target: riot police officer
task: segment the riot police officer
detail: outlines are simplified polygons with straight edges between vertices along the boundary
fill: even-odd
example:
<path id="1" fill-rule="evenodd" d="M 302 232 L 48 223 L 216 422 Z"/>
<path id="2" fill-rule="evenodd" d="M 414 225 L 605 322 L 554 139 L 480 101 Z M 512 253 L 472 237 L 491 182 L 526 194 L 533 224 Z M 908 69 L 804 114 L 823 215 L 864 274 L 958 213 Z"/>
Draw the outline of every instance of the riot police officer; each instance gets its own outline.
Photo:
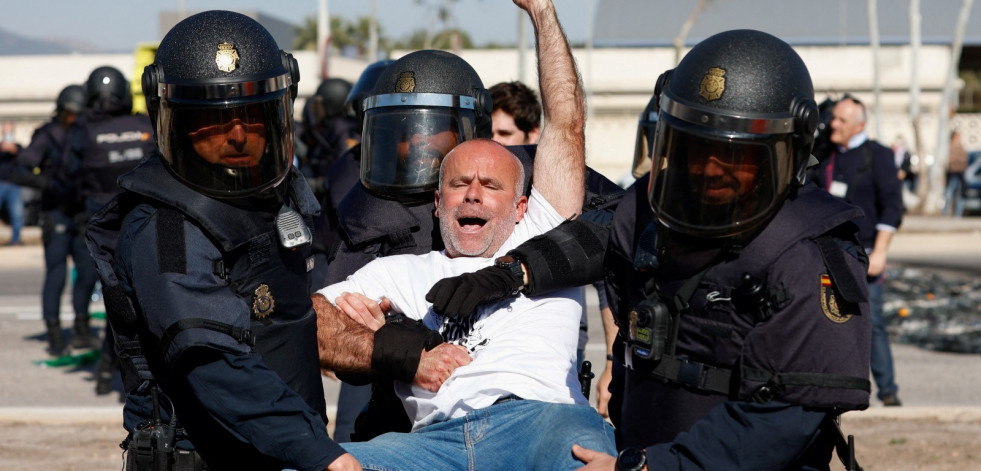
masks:
<path id="1" fill-rule="evenodd" d="M 658 119 L 648 191 L 636 185 L 620 202 L 610 228 L 573 220 L 510 254 L 523 261 L 532 295 L 562 284 L 578 284 L 604 272 L 619 328 L 615 360 L 625 366 L 610 385 L 621 414 L 614 416 L 621 452 L 618 458 L 575 447 L 572 452 L 592 469 L 713 469 L 826 469 L 833 449 L 844 441 L 834 421 L 840 412 L 868 407 L 869 325 L 864 253 L 855 236 L 859 210 L 826 197 L 816 186 L 802 183 L 818 118 L 810 76 L 800 57 L 784 42 L 760 31 L 740 30 L 717 34 L 696 45 L 674 69 L 660 76 L 655 91 Z M 470 290 L 488 276 L 480 273 L 444 281 L 431 292 L 436 311 L 467 312 L 474 301 L 500 298 L 486 289 Z"/>
<path id="2" fill-rule="evenodd" d="M 331 166 L 342 154 L 360 141 L 360 127 L 344 103 L 352 88 L 352 84 L 344 79 L 336 78 L 328 78 L 319 85 L 314 95 L 306 101 L 303 111 L 303 124 L 300 137 L 308 149 L 301 159 L 301 168 L 319 199 L 325 189 L 325 179 Z"/>
<path id="3" fill-rule="evenodd" d="M 378 78 L 370 94 L 363 101 L 364 118 L 361 148 L 360 185 L 355 185 L 339 203 L 339 240 L 328 267 L 327 284 L 342 280 L 375 257 L 404 253 L 427 253 L 440 239 L 431 235 L 435 229 L 431 196 L 437 185 L 439 161 L 458 143 L 476 137 L 490 137 L 490 95 L 471 66 L 458 56 L 443 51 L 423 50 L 408 54 L 388 66 Z M 414 98 L 410 100 L 390 100 L 396 93 Z"/>
<path id="4" fill-rule="evenodd" d="M 327 251 L 333 248 L 339 228 L 338 223 L 338 209 L 340 202 L 351 188 L 359 184 L 361 155 L 360 138 L 363 132 L 363 120 L 364 112 L 361 101 L 370 93 L 381 74 L 394 60 L 381 60 L 368 65 L 363 71 L 345 98 L 344 106 L 348 115 L 353 116 L 358 142 L 340 155 L 331 165 L 326 173 L 326 187 L 320 202 L 324 214 L 319 238 Z"/>
<path id="5" fill-rule="evenodd" d="M 62 89 L 57 98 L 54 116 L 35 131 L 29 145 L 19 151 L 10 177 L 18 184 L 40 190 L 41 229 L 45 260 L 45 276 L 42 289 L 42 315 L 47 332 L 49 354 L 56 356 L 64 354 L 66 348 L 59 318 L 62 294 L 67 277 L 67 260 L 70 255 L 75 260 L 90 258 L 88 252 L 72 217 L 73 186 L 59 179 L 69 128 L 86 106 L 86 96 L 82 85 L 72 84 Z M 91 288 L 83 283 L 73 283 L 72 304 L 78 324 L 87 325 Z"/>
<path id="6" fill-rule="evenodd" d="M 154 61 L 143 73 L 143 88 L 160 150 L 119 180 L 125 192 L 92 217 L 87 241 L 99 264 L 109 314 L 117 339 L 128 393 L 125 424 L 131 435 L 127 442 L 127 467 L 134 469 L 190 463 L 191 469 L 200 469 L 202 458 L 209 469 L 361 469 L 358 464 L 327 436 L 324 396 L 317 359 L 316 326 L 307 288 L 313 260 L 309 248 L 312 218 L 319 208 L 308 186 L 293 165 L 293 106 L 299 74 L 295 58 L 282 51 L 259 23 L 241 14 L 210 10 L 182 20 L 162 40 Z M 181 430 L 200 457 L 187 449 Z"/>
<path id="7" fill-rule="evenodd" d="M 61 181 L 72 183 L 76 187 L 74 205 L 70 210 L 77 227 L 84 228 L 86 219 L 121 191 L 115 180 L 124 173 L 132 169 L 144 158 L 152 153 L 154 148 L 149 121 L 146 116 L 132 114 L 132 99 L 129 83 L 118 69 L 110 66 L 103 66 L 92 70 L 84 85 L 87 104 L 86 112 L 80 115 L 70 128 Z M 77 275 L 76 284 L 80 285 L 79 289 L 92 294 L 98 278 L 90 258 L 78 253 L 74 259 Z M 99 346 L 98 339 L 90 334 L 88 314 L 82 316 L 76 315 L 72 345 L 79 348 L 89 348 Z"/>

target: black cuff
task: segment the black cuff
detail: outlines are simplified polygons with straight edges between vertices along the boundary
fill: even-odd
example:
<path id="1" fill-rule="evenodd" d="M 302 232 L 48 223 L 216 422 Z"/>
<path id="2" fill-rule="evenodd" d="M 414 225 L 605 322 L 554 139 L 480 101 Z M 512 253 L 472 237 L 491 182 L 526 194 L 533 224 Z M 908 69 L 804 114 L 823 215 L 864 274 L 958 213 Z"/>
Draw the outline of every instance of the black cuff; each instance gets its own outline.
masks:
<path id="1" fill-rule="evenodd" d="M 409 325 L 401 323 L 388 323 L 375 332 L 371 364 L 372 369 L 394 379 L 405 382 L 412 382 L 419 364 L 422 350 L 428 351 L 444 341 L 439 333 L 419 325 Z"/>

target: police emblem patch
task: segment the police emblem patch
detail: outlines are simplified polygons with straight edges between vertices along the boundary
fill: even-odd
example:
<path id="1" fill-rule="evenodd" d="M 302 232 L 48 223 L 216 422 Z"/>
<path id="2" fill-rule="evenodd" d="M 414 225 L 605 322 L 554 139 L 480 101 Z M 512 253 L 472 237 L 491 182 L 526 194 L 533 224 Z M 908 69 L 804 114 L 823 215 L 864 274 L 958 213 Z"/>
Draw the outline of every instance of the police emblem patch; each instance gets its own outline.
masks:
<path id="1" fill-rule="evenodd" d="M 838 323 L 845 323 L 854 315 L 845 311 L 855 307 L 849 303 L 839 303 L 839 298 L 836 294 L 830 276 L 826 275 L 821 275 L 820 280 L 820 290 L 821 308 L 827 318 L 833 322 Z"/>
<path id="2" fill-rule="evenodd" d="M 711 67 L 703 78 L 700 83 L 699 94 L 708 101 L 713 101 L 719 99 L 725 90 L 725 77 L 726 71 L 718 67 Z"/>
<path id="3" fill-rule="evenodd" d="M 219 70 L 226 72 L 231 72 L 236 69 L 240 58 L 233 44 L 229 43 L 219 43 L 215 61 Z"/>
<path id="4" fill-rule="evenodd" d="M 267 284 L 261 284 L 254 290 L 253 312 L 257 318 L 265 318 L 274 311 L 275 304 L 274 299 Z"/>
<path id="5" fill-rule="evenodd" d="M 414 72 L 408 71 L 400 73 L 396 83 L 395 91 L 399 93 L 412 93 L 415 87 Z"/>

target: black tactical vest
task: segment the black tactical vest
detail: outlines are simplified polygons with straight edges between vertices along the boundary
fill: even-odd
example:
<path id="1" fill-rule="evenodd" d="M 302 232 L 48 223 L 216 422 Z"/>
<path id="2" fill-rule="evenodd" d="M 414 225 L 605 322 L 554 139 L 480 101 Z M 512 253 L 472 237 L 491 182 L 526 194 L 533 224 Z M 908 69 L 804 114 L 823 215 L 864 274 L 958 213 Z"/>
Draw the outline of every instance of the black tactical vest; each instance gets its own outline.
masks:
<path id="1" fill-rule="evenodd" d="M 157 225 L 169 226 L 169 238 L 158 237 L 158 251 L 163 259 L 172 260 L 166 270 L 180 270 L 179 263 L 184 259 L 183 244 L 174 239 L 181 236 L 184 225 L 195 225 L 211 238 L 224 257 L 213 265 L 213 274 L 227 281 L 229 287 L 252 308 L 251 312 L 209 312 L 206 319 L 198 318 L 202 313 L 185 311 L 169 313 L 170 318 L 156 320 L 161 325 L 169 325 L 161 339 L 154 339 L 153 343 L 142 342 L 144 349 L 149 345 L 161 350 L 180 352 L 192 347 L 219 348 L 247 351 L 252 347 L 262 355 L 264 364 L 275 372 L 316 411 L 325 417 L 325 400 L 320 376 L 316 338 L 316 318 L 310 299 L 307 275 L 312 259 L 309 247 L 293 250 L 281 248 L 272 222 L 275 215 L 245 210 L 219 200 L 205 197 L 181 184 L 168 173 L 159 158 L 154 156 L 120 181 L 121 187 L 129 191 L 98 212 L 90 225 L 89 242 L 107 290 L 119 289 L 120 283 L 112 267 L 115 241 L 122 219 L 132 209 L 156 211 Z M 308 187 L 294 168 L 287 180 L 291 202 L 309 225 L 319 207 Z M 142 317 L 138 302 L 133 302 L 137 324 Z M 152 365 L 161 355 L 145 351 Z M 139 381 L 129 381 L 129 388 L 138 385 Z M 191 335 L 176 335 L 186 330 Z M 117 337 L 127 329 L 118 329 Z M 122 350 L 128 345 L 123 338 Z"/>
<path id="2" fill-rule="evenodd" d="M 103 204 L 108 201 L 119 192 L 117 181 L 118 177 L 134 168 L 141 161 L 153 153 L 155 149 L 150 120 L 144 115 L 131 115 L 111 116 L 99 114 L 92 114 L 80 119 L 72 133 L 72 147 L 80 159 L 79 192 L 81 198 Z"/>
<path id="3" fill-rule="evenodd" d="M 766 328 L 769 315 L 797 315 L 791 312 L 778 312 L 786 305 L 788 293 L 806 289 L 820 290 L 820 279 L 806 286 L 787 286 L 785 280 L 769 279 L 768 274 L 773 264 L 823 264 L 829 279 L 833 278 L 838 302 L 863 309 L 852 313 L 859 317 L 849 324 L 841 324 L 851 332 L 841 338 L 867 338 L 869 329 L 867 318 L 867 294 L 855 264 L 864 263 L 856 252 L 855 258 L 844 253 L 827 234 L 842 236 L 858 250 L 851 221 L 862 216 L 858 209 L 834 200 L 812 185 L 800 189 L 796 198 L 788 200 L 770 223 L 735 256 L 714 265 L 705 272 L 658 283 L 662 301 L 676 307 L 688 305 L 679 315 L 675 360 L 680 359 L 670 368 L 647 366 L 626 372 L 623 410 L 633 411 L 630 416 L 623 415 L 621 427 L 625 434 L 640 445 L 671 441 L 678 432 L 687 430 L 713 407 L 728 400 L 763 401 L 774 399 L 795 404 L 841 410 L 864 409 L 868 403 L 867 362 L 839 362 L 836 370 L 816 374 L 794 371 L 773 371 L 760 364 L 760 352 L 747 352 L 744 342 L 759 328 Z M 623 268 L 614 279 L 622 298 L 618 305 L 617 320 L 623 334 L 630 308 L 646 297 L 642 289 L 646 280 L 673 267 L 660 266 L 626 279 Z M 613 231 L 622 231 L 618 236 L 611 236 L 611 252 L 617 240 L 654 241 L 643 235 L 642 229 L 617 223 L 615 219 Z M 797 244 L 824 245 L 816 259 L 794 260 L 789 249 Z M 700 276 L 695 291 L 684 299 L 675 298 L 683 285 L 694 276 Z M 632 254 L 621 254 L 620 259 L 630 256 L 637 262 L 654 249 L 641 246 Z M 656 412 L 656 423 L 644 414 L 647 409 Z M 828 336 L 827 348 L 834 348 L 835 337 Z M 820 355 L 811 348 L 798 355 Z M 809 358 L 800 358 L 796 365 L 809 365 Z M 638 203 L 637 212 L 650 210 Z M 636 233 L 623 235 L 624 227 Z M 670 373 L 650 373 L 659 368 Z M 754 287 L 759 296 L 749 295 Z"/>

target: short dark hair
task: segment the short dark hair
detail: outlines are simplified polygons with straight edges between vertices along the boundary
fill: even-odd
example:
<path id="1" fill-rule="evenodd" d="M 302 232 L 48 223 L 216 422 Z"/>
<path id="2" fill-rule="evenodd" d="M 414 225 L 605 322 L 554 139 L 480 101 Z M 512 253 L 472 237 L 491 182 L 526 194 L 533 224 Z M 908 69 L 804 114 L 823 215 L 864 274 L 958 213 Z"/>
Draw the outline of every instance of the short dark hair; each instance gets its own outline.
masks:
<path id="1" fill-rule="evenodd" d="M 493 111 L 501 110 L 513 117 L 516 126 L 523 132 L 527 134 L 540 127 L 542 110 L 536 93 L 526 85 L 518 81 L 498 83 L 489 89 L 493 104 Z"/>

